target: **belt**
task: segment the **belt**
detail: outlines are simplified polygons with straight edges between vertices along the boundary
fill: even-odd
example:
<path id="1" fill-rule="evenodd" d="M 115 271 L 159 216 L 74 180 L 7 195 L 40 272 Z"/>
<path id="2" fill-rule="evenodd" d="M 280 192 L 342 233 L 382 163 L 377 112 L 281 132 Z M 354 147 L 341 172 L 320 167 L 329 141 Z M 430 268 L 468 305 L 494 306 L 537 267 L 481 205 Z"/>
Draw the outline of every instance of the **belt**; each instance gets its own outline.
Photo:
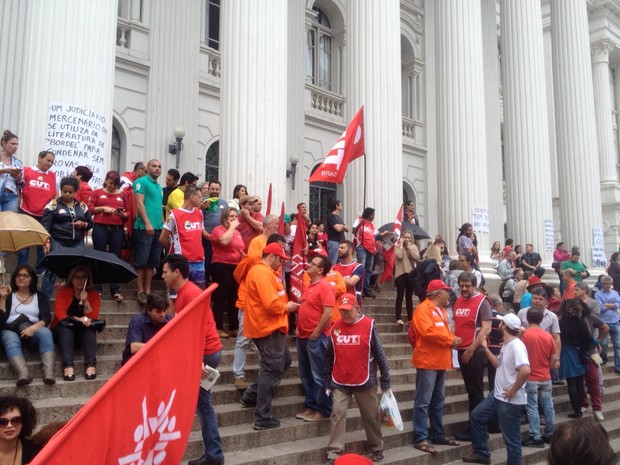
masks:
<path id="1" fill-rule="evenodd" d="M 119 229 L 124 228 L 124 225 L 113 225 L 98 223 L 96 223 L 95 226 L 103 227 L 107 229 Z"/>

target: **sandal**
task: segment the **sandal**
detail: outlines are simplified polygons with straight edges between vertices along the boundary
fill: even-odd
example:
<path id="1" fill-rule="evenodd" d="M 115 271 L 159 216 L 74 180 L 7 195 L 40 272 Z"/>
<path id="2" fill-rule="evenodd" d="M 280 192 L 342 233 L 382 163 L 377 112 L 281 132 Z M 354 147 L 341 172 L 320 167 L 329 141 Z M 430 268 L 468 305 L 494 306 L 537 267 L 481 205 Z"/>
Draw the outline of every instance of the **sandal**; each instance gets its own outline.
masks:
<path id="1" fill-rule="evenodd" d="M 119 303 L 123 301 L 123 296 L 119 293 L 115 293 L 113 297 L 114 300 Z"/>
<path id="2" fill-rule="evenodd" d="M 454 440 L 448 438 L 444 438 L 440 440 L 435 440 L 431 441 L 433 444 L 438 445 L 459 446 L 460 446 L 460 443 Z"/>
<path id="3" fill-rule="evenodd" d="M 423 443 L 416 444 L 415 443 L 414 448 L 422 451 L 431 455 L 435 455 L 438 451 L 434 448 L 428 444 L 430 443 L 425 442 Z"/>

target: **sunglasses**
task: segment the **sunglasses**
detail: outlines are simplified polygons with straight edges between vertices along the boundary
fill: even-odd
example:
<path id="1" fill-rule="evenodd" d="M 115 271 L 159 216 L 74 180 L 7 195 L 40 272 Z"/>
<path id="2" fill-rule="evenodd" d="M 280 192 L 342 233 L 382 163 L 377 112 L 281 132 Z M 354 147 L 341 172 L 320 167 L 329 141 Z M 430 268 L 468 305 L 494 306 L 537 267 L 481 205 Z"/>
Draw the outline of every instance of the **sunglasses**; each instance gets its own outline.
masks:
<path id="1" fill-rule="evenodd" d="M 0 418 L 0 427 L 4 427 L 3 428 L 7 427 L 9 423 L 13 426 L 21 426 L 22 424 L 22 419 L 21 415 L 16 417 L 10 418 Z"/>

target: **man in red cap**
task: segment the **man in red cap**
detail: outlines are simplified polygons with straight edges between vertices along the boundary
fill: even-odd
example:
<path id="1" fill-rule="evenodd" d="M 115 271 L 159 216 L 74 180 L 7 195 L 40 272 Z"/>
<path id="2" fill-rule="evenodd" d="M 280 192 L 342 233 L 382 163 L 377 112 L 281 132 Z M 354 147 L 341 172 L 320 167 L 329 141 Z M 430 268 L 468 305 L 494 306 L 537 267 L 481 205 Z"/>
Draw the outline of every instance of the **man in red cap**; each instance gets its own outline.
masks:
<path id="1" fill-rule="evenodd" d="M 545 285 L 538 276 L 533 276 L 529 278 L 526 290 L 520 301 L 520 309 L 529 308 L 532 304 L 532 295 L 531 291 L 537 287 L 543 289 Z"/>
<path id="2" fill-rule="evenodd" d="M 443 423 L 443 414 L 445 395 L 445 374 L 447 370 L 452 368 L 452 349 L 460 346 L 461 338 L 451 333 L 445 308 L 449 301 L 451 288 L 441 280 L 437 279 L 429 282 L 426 292 L 427 298 L 416 308 L 409 331 L 409 339 L 414 350 L 411 363 L 416 367 L 416 394 L 413 417 L 414 443 L 415 448 L 434 455 L 438 451 L 429 444 L 429 439 L 433 444 L 460 445 L 456 441 L 446 438 Z M 430 418 L 430 439 L 428 428 Z"/>
<path id="3" fill-rule="evenodd" d="M 280 427 L 280 421 L 273 417 L 272 408 L 273 389 L 280 384 L 282 378 L 291 363 L 291 358 L 285 338 L 288 331 L 288 313 L 297 311 L 299 304 L 287 301 L 284 285 L 278 270 L 284 260 L 288 259 L 280 245 L 274 242 L 268 245 L 263 249 L 261 261 L 250 269 L 246 278 L 246 289 L 243 333 L 245 337 L 252 338 L 259 352 L 259 366 L 258 379 L 245 392 L 240 402 L 245 407 L 255 407 L 255 431 Z"/>
<path id="4" fill-rule="evenodd" d="M 351 397 L 355 397 L 366 434 L 366 442 L 370 452 L 370 458 L 374 461 L 381 461 L 384 456 L 384 446 L 378 412 L 378 400 L 376 392 L 377 376 L 376 370 L 378 365 L 381 373 L 380 378 L 381 389 L 385 394 L 390 388 L 390 381 L 388 364 L 374 320 L 360 313 L 360 307 L 354 294 L 344 294 L 339 299 L 341 319 L 333 325 L 325 354 L 325 367 L 324 380 L 328 396 L 333 392 L 333 411 L 331 417 L 331 434 L 328 446 L 328 465 L 334 464 L 335 460 L 344 453 L 347 410 Z"/>

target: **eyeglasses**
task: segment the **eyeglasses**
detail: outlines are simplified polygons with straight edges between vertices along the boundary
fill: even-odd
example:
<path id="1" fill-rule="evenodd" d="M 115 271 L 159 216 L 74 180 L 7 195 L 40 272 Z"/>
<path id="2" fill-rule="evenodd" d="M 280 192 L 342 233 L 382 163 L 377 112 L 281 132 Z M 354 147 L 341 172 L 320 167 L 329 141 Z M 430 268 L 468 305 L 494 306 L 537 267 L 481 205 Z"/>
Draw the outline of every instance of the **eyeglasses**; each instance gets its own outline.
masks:
<path id="1" fill-rule="evenodd" d="M 31 277 L 30 274 L 26 273 L 20 273 L 16 275 L 16 278 L 21 279 L 26 279 Z"/>
<path id="2" fill-rule="evenodd" d="M 318 268 L 322 267 L 321 265 L 313 262 L 310 262 L 308 265 L 308 267 L 313 266 L 320 267 Z"/>
<path id="3" fill-rule="evenodd" d="M 0 427 L 6 428 L 7 427 L 9 423 L 13 426 L 21 426 L 22 424 L 22 420 L 23 420 L 21 416 L 16 416 L 18 417 L 6 418 L 0 418 Z"/>

